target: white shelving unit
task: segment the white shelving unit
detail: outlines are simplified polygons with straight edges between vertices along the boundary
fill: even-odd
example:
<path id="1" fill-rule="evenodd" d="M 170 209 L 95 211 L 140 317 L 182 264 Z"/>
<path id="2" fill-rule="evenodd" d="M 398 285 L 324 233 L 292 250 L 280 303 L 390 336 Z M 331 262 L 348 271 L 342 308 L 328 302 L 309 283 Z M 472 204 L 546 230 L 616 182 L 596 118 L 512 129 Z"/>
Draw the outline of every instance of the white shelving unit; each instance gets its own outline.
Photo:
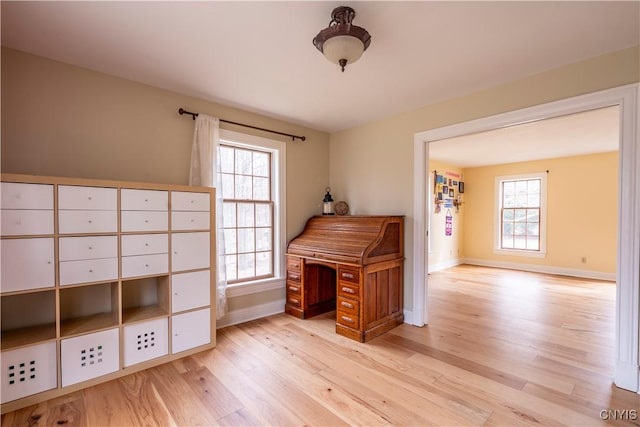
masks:
<path id="1" fill-rule="evenodd" d="M 2 379 L 0 384 L 2 409 L 4 413 L 210 348 L 215 347 L 215 236 L 211 226 L 215 217 L 215 194 L 212 188 L 3 174 L 0 192 L 0 246 L 1 358 Z"/>

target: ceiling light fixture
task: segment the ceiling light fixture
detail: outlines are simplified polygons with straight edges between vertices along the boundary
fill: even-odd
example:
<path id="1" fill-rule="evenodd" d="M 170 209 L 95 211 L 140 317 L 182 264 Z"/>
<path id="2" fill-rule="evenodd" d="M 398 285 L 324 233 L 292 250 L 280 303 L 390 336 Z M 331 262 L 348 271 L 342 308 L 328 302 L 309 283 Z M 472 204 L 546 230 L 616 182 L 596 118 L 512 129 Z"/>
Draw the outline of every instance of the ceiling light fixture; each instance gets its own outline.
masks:
<path id="1" fill-rule="evenodd" d="M 357 61 L 365 50 L 369 47 L 371 39 L 370 35 L 364 28 L 357 26 L 351 24 L 356 15 L 354 9 L 346 6 L 341 6 L 334 9 L 331 14 L 331 20 L 328 27 L 320 31 L 313 40 L 313 44 L 330 61 L 339 65 L 343 73 L 346 65 Z"/>

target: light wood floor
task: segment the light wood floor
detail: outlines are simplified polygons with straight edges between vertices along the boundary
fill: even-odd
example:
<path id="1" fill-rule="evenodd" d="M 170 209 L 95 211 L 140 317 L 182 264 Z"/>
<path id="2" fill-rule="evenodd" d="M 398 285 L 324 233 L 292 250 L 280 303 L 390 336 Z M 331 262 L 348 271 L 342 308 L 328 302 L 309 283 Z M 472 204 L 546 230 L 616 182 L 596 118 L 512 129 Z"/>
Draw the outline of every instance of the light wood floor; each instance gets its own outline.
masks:
<path id="1" fill-rule="evenodd" d="M 422 329 L 404 324 L 364 345 L 334 334 L 333 313 L 304 321 L 282 314 L 218 331 L 218 348 L 2 416 L 2 426 L 256 425 L 400 425 L 485 426 L 560 425 L 590 426 L 603 424 L 599 411 L 608 409 L 639 410 L 640 396 L 612 387 L 615 284 L 470 266 L 461 266 L 430 275 L 430 325 Z M 618 425 L 640 425 L 640 420 L 613 422 Z"/>

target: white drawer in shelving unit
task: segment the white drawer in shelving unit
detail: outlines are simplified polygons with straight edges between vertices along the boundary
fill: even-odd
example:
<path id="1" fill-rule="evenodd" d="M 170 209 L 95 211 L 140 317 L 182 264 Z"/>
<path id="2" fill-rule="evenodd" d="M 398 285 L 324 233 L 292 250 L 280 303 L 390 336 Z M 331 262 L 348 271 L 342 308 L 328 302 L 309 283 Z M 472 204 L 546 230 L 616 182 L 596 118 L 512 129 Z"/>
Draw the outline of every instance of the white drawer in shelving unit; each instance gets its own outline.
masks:
<path id="1" fill-rule="evenodd" d="M 59 231 L 61 234 L 80 233 L 108 233 L 117 231 L 117 211 L 97 210 L 59 210 Z"/>
<path id="2" fill-rule="evenodd" d="M 81 260 L 103 258 L 115 258 L 118 256 L 117 243 L 118 245 L 117 236 L 91 236 L 87 237 L 61 237 L 59 240 L 59 261 Z"/>
<path id="3" fill-rule="evenodd" d="M 42 235 L 54 233 L 54 219 L 53 210 L 13 210 L 3 209 L 0 214 L 0 235 L 5 236 L 30 235 Z"/>
<path id="4" fill-rule="evenodd" d="M 2 372 L 1 393 L 1 403 L 6 403 L 20 398 L 52 389 L 57 388 L 57 354 L 55 341 L 2 352 L 1 365 Z"/>
<path id="5" fill-rule="evenodd" d="M 143 255 L 122 257 L 122 277 L 127 278 L 152 275 L 164 274 L 168 273 L 168 254 L 163 254 Z"/>
<path id="6" fill-rule="evenodd" d="M 172 312 L 174 313 L 210 305 L 209 304 L 211 291 L 211 273 L 209 269 L 201 271 L 186 273 L 172 275 Z"/>
<path id="7" fill-rule="evenodd" d="M 168 191 L 149 190 L 129 189 L 121 189 L 121 210 L 144 211 L 168 211 Z"/>
<path id="8" fill-rule="evenodd" d="M 183 271 L 201 269 L 210 267 L 210 232 L 196 232 L 194 233 L 177 233 L 171 235 L 172 259 L 172 271 Z"/>
<path id="9" fill-rule="evenodd" d="M 114 372 L 119 369 L 119 333 L 117 328 L 67 339 L 61 341 L 61 362 L 62 386 L 67 386 Z"/>
<path id="10" fill-rule="evenodd" d="M 111 210 L 115 211 L 117 208 L 117 190 L 113 188 L 75 186 L 61 186 L 58 187 L 58 208 L 62 210 Z"/>
<path id="11" fill-rule="evenodd" d="M 53 210 L 53 185 L 47 184 L 38 184 L 16 183 L 2 182 L 0 185 L 0 195 L 1 199 L 0 204 L 0 209 L 22 209 L 45 210 Z"/>
<path id="12" fill-rule="evenodd" d="M 1 240 L 0 275 L 0 292 L 7 292 L 50 287 L 55 286 L 54 238 L 26 238 L 24 239 L 5 239 Z"/>
<path id="13" fill-rule="evenodd" d="M 171 226 L 172 230 L 204 230 L 210 228 L 210 212 L 188 211 L 173 211 L 171 214 Z"/>
<path id="14" fill-rule="evenodd" d="M 141 234 L 139 235 L 123 235 L 121 238 L 122 252 L 122 256 L 143 255 L 166 253 L 168 253 L 168 234 Z"/>
<path id="15" fill-rule="evenodd" d="M 121 211 L 121 228 L 122 232 L 136 232 L 140 231 L 144 232 L 149 231 L 168 231 L 168 211 Z"/>
<path id="16" fill-rule="evenodd" d="M 196 347 L 211 343 L 210 331 L 211 333 L 211 310 L 208 308 L 172 316 L 172 353 L 178 353 Z"/>
<path id="17" fill-rule="evenodd" d="M 210 211 L 210 193 L 181 192 L 177 192 L 175 191 L 171 193 L 171 207 L 172 211 Z"/>
<path id="18" fill-rule="evenodd" d="M 145 361 L 169 354 L 168 353 L 168 318 L 161 318 L 125 326 L 124 329 L 124 366 L 127 367 Z"/>
<path id="19" fill-rule="evenodd" d="M 60 285 L 65 285 L 103 281 L 118 280 L 118 258 L 102 258 L 96 259 L 69 261 L 62 261 L 59 263 L 60 277 Z"/>

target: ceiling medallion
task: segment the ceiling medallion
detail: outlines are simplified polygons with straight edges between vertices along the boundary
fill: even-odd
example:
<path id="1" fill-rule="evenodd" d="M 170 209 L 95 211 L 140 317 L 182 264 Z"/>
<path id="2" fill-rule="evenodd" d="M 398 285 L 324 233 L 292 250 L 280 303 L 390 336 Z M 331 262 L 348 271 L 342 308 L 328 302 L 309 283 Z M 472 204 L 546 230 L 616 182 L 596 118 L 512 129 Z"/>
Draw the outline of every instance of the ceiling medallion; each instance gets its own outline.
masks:
<path id="1" fill-rule="evenodd" d="M 334 9 L 331 14 L 331 20 L 328 27 L 320 31 L 313 40 L 313 44 L 330 61 L 340 66 L 343 73 L 346 65 L 356 62 L 365 50 L 369 47 L 371 40 L 370 34 L 364 28 L 351 24 L 356 15 L 355 11 L 351 7 L 341 6 Z"/>

